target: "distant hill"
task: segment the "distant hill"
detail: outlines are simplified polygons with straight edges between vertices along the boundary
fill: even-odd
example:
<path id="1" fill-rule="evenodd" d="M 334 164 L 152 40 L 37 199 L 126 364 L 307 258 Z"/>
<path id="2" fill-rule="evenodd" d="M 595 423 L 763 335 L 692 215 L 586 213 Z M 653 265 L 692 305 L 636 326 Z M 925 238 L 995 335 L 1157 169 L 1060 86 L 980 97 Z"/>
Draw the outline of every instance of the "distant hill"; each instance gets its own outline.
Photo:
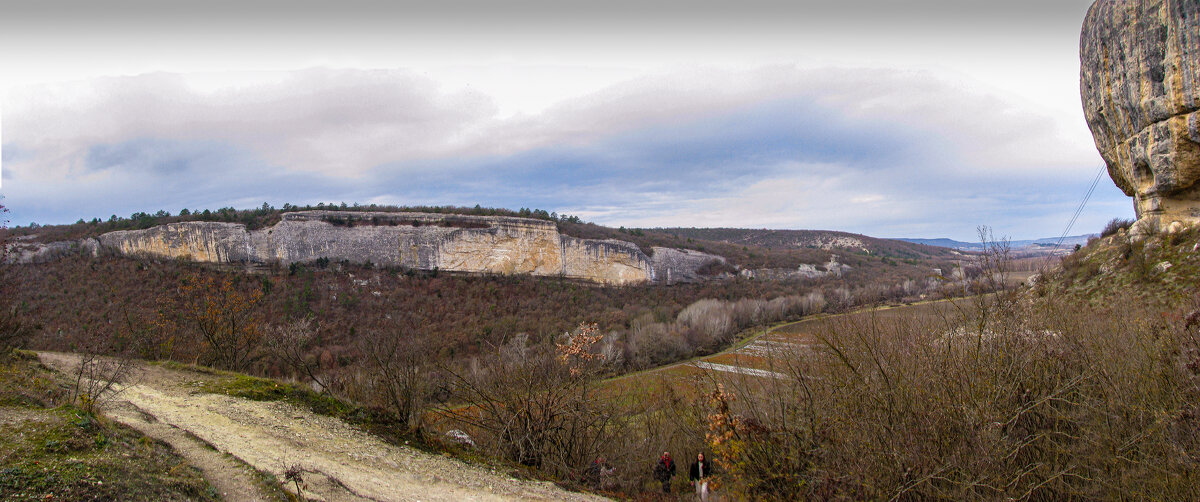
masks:
<path id="1" fill-rule="evenodd" d="M 910 243 L 927 245 L 959 250 L 976 251 L 982 249 L 981 242 L 967 242 L 944 238 L 898 238 L 892 240 Z M 1052 247 L 1059 241 L 1058 237 L 1029 240 L 1015 240 L 1008 242 L 1013 249 L 1020 249 L 1036 247 Z M 1097 234 L 1085 234 L 1083 235 L 1069 236 L 1064 238 L 1060 247 L 1067 248 L 1073 248 L 1075 244 L 1086 245 L 1089 239 L 1097 237 Z"/>
<path id="2" fill-rule="evenodd" d="M 775 249 L 819 249 L 831 251 L 863 252 L 871 255 L 913 259 L 928 258 L 945 258 L 954 256 L 953 247 L 932 245 L 922 242 L 908 242 L 891 239 L 884 239 L 846 232 L 823 230 L 787 230 L 720 228 L 655 228 L 650 231 L 675 235 L 685 238 Z"/>

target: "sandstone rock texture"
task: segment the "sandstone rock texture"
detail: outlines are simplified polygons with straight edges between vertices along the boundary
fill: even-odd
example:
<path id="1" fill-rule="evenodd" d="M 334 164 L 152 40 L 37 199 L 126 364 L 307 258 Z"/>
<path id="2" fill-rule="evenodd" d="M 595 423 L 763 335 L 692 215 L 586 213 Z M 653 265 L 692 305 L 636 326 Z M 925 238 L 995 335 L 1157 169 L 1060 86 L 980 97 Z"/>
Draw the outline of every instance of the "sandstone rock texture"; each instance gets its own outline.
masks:
<path id="1" fill-rule="evenodd" d="M 1200 222 L 1200 105 L 1200 2 L 1193 0 L 1098 0 L 1088 11 L 1081 34 L 1081 94 L 1086 118 L 1113 182 L 1133 198 L 1139 220 L 1134 230 L 1163 226 L 1173 221 Z"/>
<path id="2" fill-rule="evenodd" d="M 16 262 L 45 261 L 72 251 L 97 255 L 102 252 L 179 259 L 222 264 L 287 264 L 308 262 L 320 259 L 453 272 L 558 276 L 616 285 L 702 281 L 702 268 L 714 262 L 724 263 L 724 257 L 688 250 L 655 247 L 649 257 L 632 243 L 616 240 L 592 240 L 560 235 L 554 222 L 534 219 L 441 214 L 308 211 L 284 214 L 276 226 L 249 232 L 242 224 L 207 222 L 172 223 L 141 230 L 111 232 L 80 242 L 28 245 L 13 255 Z"/>

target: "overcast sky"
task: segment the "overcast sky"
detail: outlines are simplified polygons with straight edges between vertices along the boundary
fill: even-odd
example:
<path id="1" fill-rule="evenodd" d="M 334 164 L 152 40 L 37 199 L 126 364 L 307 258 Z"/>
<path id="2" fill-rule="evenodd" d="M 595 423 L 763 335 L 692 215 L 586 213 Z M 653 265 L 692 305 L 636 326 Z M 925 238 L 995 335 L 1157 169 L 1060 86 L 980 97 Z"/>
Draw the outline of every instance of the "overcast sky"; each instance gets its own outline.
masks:
<path id="1" fill-rule="evenodd" d="M 714 226 L 833 229 L 884 237 L 950 237 L 971 241 L 979 224 L 1017 239 L 1059 235 L 1102 164 L 1083 119 L 1078 92 L 1078 34 L 1089 0 L 669 1 L 452 1 L 410 6 L 384 1 L 39 2 L 0 7 L 0 138 L 3 200 L 13 224 L 58 223 L 145 211 L 337 202 L 544 208 L 612 226 Z M 1132 204 L 1105 176 L 1072 234 L 1094 232 L 1112 217 L 1132 217 Z"/>

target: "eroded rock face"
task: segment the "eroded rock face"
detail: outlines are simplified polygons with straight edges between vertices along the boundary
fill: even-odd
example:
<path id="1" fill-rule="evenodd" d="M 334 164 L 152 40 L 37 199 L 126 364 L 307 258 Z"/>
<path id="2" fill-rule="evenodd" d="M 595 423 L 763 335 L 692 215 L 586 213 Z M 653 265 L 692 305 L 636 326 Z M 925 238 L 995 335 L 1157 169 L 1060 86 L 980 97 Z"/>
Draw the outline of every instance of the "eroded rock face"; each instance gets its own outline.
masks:
<path id="1" fill-rule="evenodd" d="M 655 273 L 651 260 L 632 243 L 612 239 L 604 240 L 580 239 L 568 236 L 561 236 L 563 267 L 563 275 L 567 277 L 586 278 L 602 275 L 608 278 L 608 283 L 623 284 L 639 283 L 655 280 Z"/>
<path id="2" fill-rule="evenodd" d="M 101 251 L 225 264 L 254 263 L 258 264 L 307 262 L 322 259 L 455 272 L 560 276 L 616 285 L 652 282 L 684 282 L 702 280 L 701 268 L 713 262 L 724 262 L 724 258 L 695 251 L 655 248 L 651 258 L 635 245 L 626 241 L 580 239 L 559 234 L 554 223 L 536 219 L 417 213 L 383 213 L 310 211 L 284 214 L 280 222 L 271 228 L 249 231 L 242 224 L 207 222 L 174 223 L 141 230 L 111 232 L 82 242 L 31 244 L 12 248 L 14 262 L 47 261 L 70 251 L 98 255 Z"/>
<path id="3" fill-rule="evenodd" d="M 663 283 L 670 284 L 684 282 L 696 282 L 704 279 L 703 268 L 715 262 L 725 264 L 725 258 L 693 250 L 658 247 L 653 247 L 652 252 L 652 269 L 656 280 Z"/>
<path id="4" fill-rule="evenodd" d="M 1134 198 L 1140 228 L 1163 225 L 1173 221 L 1200 222 L 1200 93 L 1200 3 L 1195 0 L 1098 0 L 1088 11 L 1081 35 L 1081 92 L 1085 114 L 1099 151 L 1107 164 L 1110 176 L 1119 188 Z"/>

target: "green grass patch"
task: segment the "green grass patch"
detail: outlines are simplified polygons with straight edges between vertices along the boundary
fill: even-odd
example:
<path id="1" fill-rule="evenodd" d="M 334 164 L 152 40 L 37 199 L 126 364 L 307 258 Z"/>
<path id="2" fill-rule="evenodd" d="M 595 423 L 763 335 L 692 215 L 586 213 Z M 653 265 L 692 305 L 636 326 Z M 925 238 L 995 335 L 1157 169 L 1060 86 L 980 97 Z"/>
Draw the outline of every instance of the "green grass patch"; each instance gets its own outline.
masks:
<path id="1" fill-rule="evenodd" d="M 69 395 L 63 376 L 44 367 L 33 352 L 15 351 L 0 357 L 0 500 L 126 500 L 130 501 L 219 500 L 218 496 L 198 470 L 188 464 L 167 445 L 144 436 L 135 430 L 83 411 L 66 402 Z"/>
<path id="2" fill-rule="evenodd" d="M 71 406 L 62 406 L 54 409 L 29 410 L 0 425 L 0 500 L 220 500 L 201 473 L 178 457 L 168 445 L 148 438 L 127 427 L 100 419 Z"/>
<path id="3" fill-rule="evenodd" d="M 200 389 L 205 392 L 221 394 L 259 401 L 284 401 L 318 414 L 342 418 L 348 417 L 356 411 L 355 407 L 326 394 L 319 393 L 297 385 L 244 375 L 235 375 L 231 377 L 202 383 Z"/>
<path id="4" fill-rule="evenodd" d="M 68 396 L 67 387 L 56 376 L 39 362 L 35 353 L 17 350 L 5 355 L 0 355 L 0 406 L 13 406 L 39 408 L 61 404 Z"/>

